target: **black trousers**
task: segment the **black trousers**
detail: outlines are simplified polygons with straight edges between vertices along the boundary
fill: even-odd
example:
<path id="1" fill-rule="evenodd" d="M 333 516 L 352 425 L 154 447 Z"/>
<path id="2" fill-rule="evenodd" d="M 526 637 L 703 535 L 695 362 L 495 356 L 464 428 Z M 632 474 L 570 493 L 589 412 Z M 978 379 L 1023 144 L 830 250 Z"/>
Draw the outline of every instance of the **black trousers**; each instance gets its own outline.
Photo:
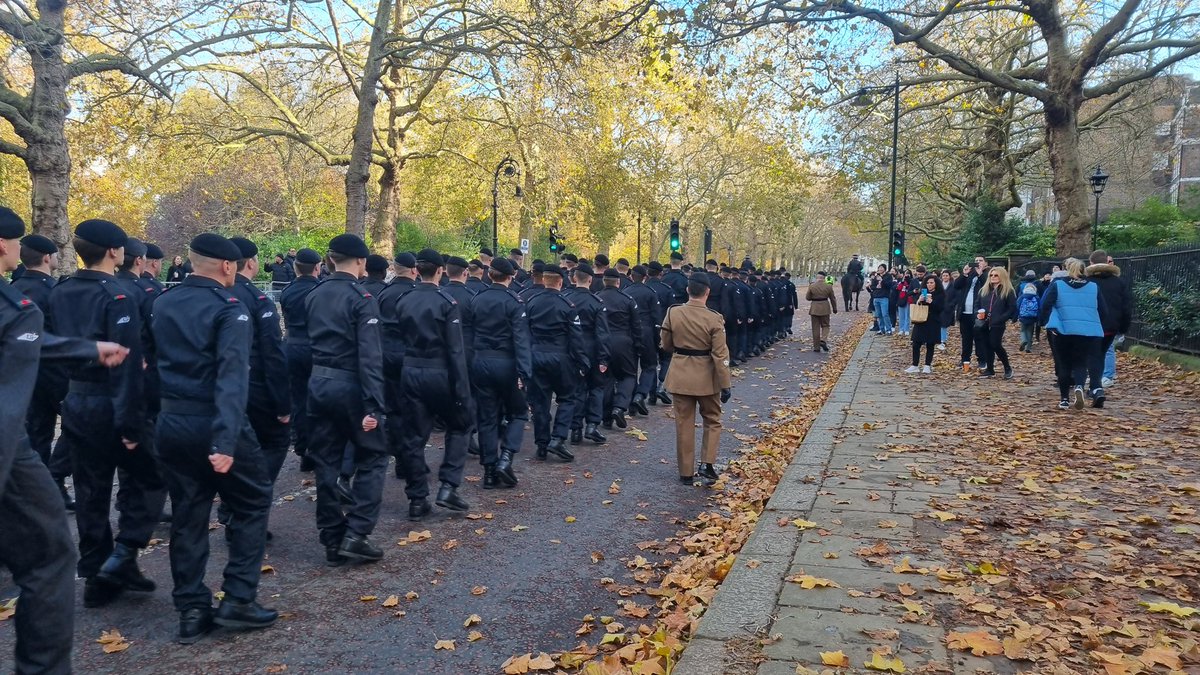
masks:
<path id="1" fill-rule="evenodd" d="M 305 455 L 309 446 L 309 427 L 307 411 L 308 387 L 312 366 L 311 348 L 307 342 L 301 344 L 290 341 L 285 344 L 289 381 L 289 388 L 291 404 L 291 433 L 296 454 L 301 456 Z"/>
<path id="2" fill-rule="evenodd" d="M 1090 377 L 1092 382 L 1100 382 L 1103 364 L 1102 351 L 1098 367 L 1094 354 L 1101 349 L 1103 338 L 1063 334 L 1059 333 L 1054 335 L 1052 344 L 1060 397 L 1066 400 L 1072 386 L 1085 387 Z"/>
<path id="3" fill-rule="evenodd" d="M 291 436 L 290 424 L 280 422 L 276 413 L 271 407 L 266 392 L 251 384 L 247 410 L 248 419 L 261 449 L 267 465 L 269 479 L 274 483 L 286 458 Z"/>
<path id="4" fill-rule="evenodd" d="M 975 316 L 959 313 L 957 317 L 961 340 L 961 363 L 970 363 L 973 349 L 976 343 L 976 332 L 974 326 Z M 982 362 L 982 355 L 977 354 L 977 358 Z"/>
<path id="5" fill-rule="evenodd" d="M 40 367 L 46 372 L 40 372 L 31 398 L 26 420 L 26 432 L 33 450 L 51 470 L 51 475 L 58 480 L 71 474 L 70 456 L 66 446 L 54 447 L 54 437 L 62 402 L 67 392 L 67 381 L 65 373 L 56 371 L 53 365 L 42 364 Z"/>
<path id="6" fill-rule="evenodd" d="M 1003 345 L 1003 336 L 1008 324 L 1002 324 L 997 326 L 986 326 L 977 331 L 977 354 L 987 371 L 994 371 L 995 359 L 998 357 L 1005 368 L 1009 368 L 1010 364 L 1007 352 Z"/>
<path id="7" fill-rule="evenodd" d="M 605 414 L 613 408 L 628 410 L 637 382 L 637 358 L 632 340 L 623 336 L 610 339 L 610 360 L 608 372 L 605 374 L 612 386 L 612 401 L 601 409 Z"/>
<path id="8" fill-rule="evenodd" d="M 593 365 L 589 370 L 580 380 L 574 391 L 574 401 L 572 429 L 581 429 L 584 423 L 591 424 L 600 424 L 603 416 L 603 402 L 606 388 L 609 381 L 608 373 L 600 373 L 598 366 Z"/>
<path id="9" fill-rule="evenodd" d="M 499 448 L 517 453 L 521 445 L 524 432 L 524 422 L 529 419 L 524 393 L 519 387 L 515 360 L 510 357 L 477 355 L 472 363 L 471 376 L 472 391 L 476 409 L 476 426 L 478 433 L 481 464 L 487 466 L 497 464 Z M 507 415 L 511 421 L 504 427 L 504 438 L 500 439 L 500 418 Z"/>
<path id="10" fill-rule="evenodd" d="M 538 352 L 535 346 L 533 357 L 534 375 L 529 385 L 529 405 L 532 410 L 535 444 L 541 447 L 548 445 L 552 437 L 567 439 L 574 416 L 575 390 L 579 377 L 568 365 L 569 359 L 564 353 Z M 552 397 L 557 399 L 558 406 L 555 415 L 551 415 Z"/>
<path id="11" fill-rule="evenodd" d="M 6 476 L 0 484 L 0 564 L 9 570 L 20 593 L 15 616 L 15 673 L 65 675 L 70 673 L 74 620 L 76 552 L 62 500 L 47 468 L 25 441 L 21 441 Z"/>
<path id="12" fill-rule="evenodd" d="M 912 346 L 912 365 L 916 367 L 919 363 L 922 347 L 926 347 L 924 365 L 931 366 L 934 354 L 934 350 L 937 342 L 919 342 L 914 340 Z"/>
<path id="13" fill-rule="evenodd" d="M 232 466 L 226 474 L 215 473 L 210 461 L 212 416 L 162 412 L 157 421 L 157 441 L 164 450 L 161 455 L 163 473 L 172 499 L 171 543 L 169 551 L 173 582 L 173 602 L 178 611 L 212 607 L 212 592 L 204 583 L 209 551 L 209 524 L 213 500 L 216 495 L 229 509 L 232 516 L 228 524 L 228 559 L 224 571 L 222 589 L 226 599 L 242 603 L 255 601 L 261 573 L 272 493 L 266 463 L 246 419 L 240 432 Z"/>
<path id="14" fill-rule="evenodd" d="M 72 393 L 63 402 L 62 433 L 72 453 L 80 557 L 77 568 L 78 575 L 85 578 L 94 576 L 113 550 L 114 535 L 109 520 L 114 479 L 117 469 L 124 469 L 128 484 L 122 484 L 116 540 L 133 548 L 145 548 L 161 515 L 166 493 L 152 449 L 153 439 L 149 438 L 132 450 L 126 449 L 114 424 L 112 400 L 109 396 Z"/>
<path id="15" fill-rule="evenodd" d="M 474 422 L 474 410 L 470 400 L 459 401 L 451 389 L 447 369 L 406 363 L 402 375 L 401 408 L 403 412 L 399 440 L 406 482 L 405 491 L 411 502 L 427 498 L 429 494 L 428 477 L 430 473 L 425 454 L 425 447 L 432 432 L 435 418 L 440 419 L 446 427 L 444 456 L 438 472 L 439 481 L 458 487 L 462 483 L 467 453 L 468 434 Z"/>
<path id="16" fill-rule="evenodd" d="M 317 500 L 316 521 L 321 543 L 326 546 L 337 546 L 348 531 L 365 536 L 371 534 L 379 518 L 388 454 L 386 423 L 369 432 L 363 432 L 362 421 L 366 414 L 363 407 L 361 389 L 357 382 L 314 376 L 309 381 L 310 398 L 307 405 L 311 420 L 309 455 L 315 466 Z M 344 506 L 340 503 L 336 489 L 337 479 L 341 475 L 347 444 L 352 444 L 355 450 L 355 474 L 351 487 L 354 503 Z"/>
<path id="17" fill-rule="evenodd" d="M 643 341 L 644 346 L 639 361 L 639 373 L 634 393 L 643 397 L 648 397 L 651 392 L 657 390 L 658 383 L 659 353 L 651 338 L 647 335 Z"/>

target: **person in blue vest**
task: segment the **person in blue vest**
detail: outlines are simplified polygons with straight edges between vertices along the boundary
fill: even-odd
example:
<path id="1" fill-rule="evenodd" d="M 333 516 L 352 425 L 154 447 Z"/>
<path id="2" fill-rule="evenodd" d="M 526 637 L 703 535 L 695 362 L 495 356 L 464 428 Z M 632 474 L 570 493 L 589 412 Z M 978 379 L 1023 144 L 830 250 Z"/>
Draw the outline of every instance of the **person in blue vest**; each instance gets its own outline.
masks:
<path id="1" fill-rule="evenodd" d="M 1053 281 L 1048 287 L 1042 300 L 1041 322 L 1053 339 L 1053 347 L 1060 398 L 1059 409 L 1079 408 L 1084 408 L 1084 385 L 1088 378 L 1090 368 L 1097 370 L 1094 352 L 1101 349 L 1104 333 L 1103 324 L 1107 314 L 1104 298 L 1096 284 L 1084 276 L 1085 268 L 1081 260 L 1069 259 L 1065 265 L 1067 276 Z M 1106 399 L 1102 387 L 1091 390 L 1094 408 L 1102 408 Z M 1092 374 L 1092 382 L 1100 382 L 1099 371 Z"/>

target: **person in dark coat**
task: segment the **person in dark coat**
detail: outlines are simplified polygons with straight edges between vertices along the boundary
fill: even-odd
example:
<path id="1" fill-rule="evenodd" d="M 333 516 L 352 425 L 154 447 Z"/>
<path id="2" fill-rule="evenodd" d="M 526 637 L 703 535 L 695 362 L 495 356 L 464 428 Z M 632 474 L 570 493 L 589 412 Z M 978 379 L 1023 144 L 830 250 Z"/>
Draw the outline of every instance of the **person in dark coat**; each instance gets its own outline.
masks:
<path id="1" fill-rule="evenodd" d="M 173 259 L 173 261 L 167 272 L 167 283 L 177 283 L 182 282 L 189 272 L 186 265 L 185 260 L 182 256 L 176 255 Z"/>
<path id="2" fill-rule="evenodd" d="M 1121 278 L 1121 269 L 1110 263 L 1107 253 L 1101 249 L 1091 253 L 1085 275 L 1097 285 L 1107 310 L 1102 328 L 1104 333 L 1101 348 L 1092 358 L 1100 362 L 1089 366 L 1089 373 L 1102 372 L 1102 378 L 1099 382 L 1094 380 L 1090 382 L 1090 389 L 1111 387 L 1115 378 L 1115 355 L 1113 345 L 1117 335 L 1124 335 L 1129 329 L 1133 318 L 1134 301 L 1131 284 L 1126 280 Z M 1113 360 L 1111 373 L 1105 372 L 1110 354 Z"/>
<path id="3" fill-rule="evenodd" d="M 1006 269 L 1002 267 L 990 267 L 987 271 L 987 279 L 980 287 L 975 304 L 977 318 L 982 319 L 984 324 L 980 329 L 979 345 L 984 347 L 984 368 L 980 374 L 982 378 L 995 376 L 994 365 L 995 360 L 998 356 L 1003 364 L 1005 380 L 1014 377 L 1007 353 L 1003 345 L 1003 336 L 1008 323 L 1016 314 L 1016 295 Z"/>
<path id="4" fill-rule="evenodd" d="M 920 372 L 927 374 L 932 372 L 932 363 L 935 346 L 940 344 L 944 323 L 947 295 L 941 279 L 931 274 L 923 278 L 921 291 L 914 293 L 913 305 L 928 305 L 928 316 L 927 321 L 912 323 L 912 338 L 913 346 L 912 365 L 905 371 L 909 373 L 917 373 L 922 347 L 926 349 L 924 365 Z"/>

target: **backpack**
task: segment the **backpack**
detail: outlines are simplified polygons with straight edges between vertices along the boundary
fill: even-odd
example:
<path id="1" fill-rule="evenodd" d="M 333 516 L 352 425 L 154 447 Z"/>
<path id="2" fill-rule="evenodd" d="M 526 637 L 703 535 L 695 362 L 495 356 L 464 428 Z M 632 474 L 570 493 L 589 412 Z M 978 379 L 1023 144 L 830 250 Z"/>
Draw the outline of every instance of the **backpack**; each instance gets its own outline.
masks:
<path id="1" fill-rule="evenodd" d="M 1021 293 L 1018 302 L 1018 318 L 1023 319 L 1037 319 L 1040 309 L 1040 299 L 1038 295 L 1036 285 L 1032 283 L 1027 283 L 1022 285 Z"/>

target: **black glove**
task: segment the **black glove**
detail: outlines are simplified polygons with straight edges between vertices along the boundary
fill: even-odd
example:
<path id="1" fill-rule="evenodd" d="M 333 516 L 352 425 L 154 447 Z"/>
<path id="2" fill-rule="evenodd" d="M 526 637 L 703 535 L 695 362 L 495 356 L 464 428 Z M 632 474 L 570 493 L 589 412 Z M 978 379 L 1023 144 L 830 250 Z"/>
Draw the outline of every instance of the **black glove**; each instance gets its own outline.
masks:
<path id="1" fill-rule="evenodd" d="M 722 388 L 720 395 L 720 401 L 722 404 L 726 403 L 730 400 L 732 393 L 731 388 Z"/>

